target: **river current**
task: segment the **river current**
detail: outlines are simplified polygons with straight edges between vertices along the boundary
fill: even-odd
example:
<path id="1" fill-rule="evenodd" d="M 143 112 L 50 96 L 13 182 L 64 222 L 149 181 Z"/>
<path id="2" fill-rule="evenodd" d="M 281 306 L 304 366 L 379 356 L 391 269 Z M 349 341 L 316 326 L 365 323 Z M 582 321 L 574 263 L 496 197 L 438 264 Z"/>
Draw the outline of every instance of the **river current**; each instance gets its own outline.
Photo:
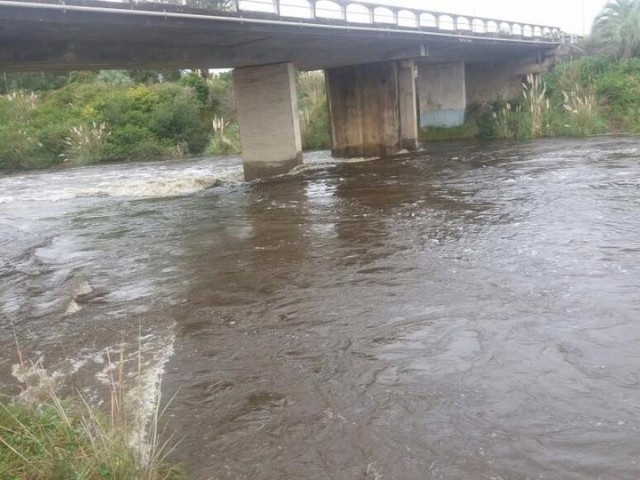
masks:
<path id="1" fill-rule="evenodd" d="M 163 400 L 172 399 L 164 420 L 181 441 L 172 458 L 185 463 L 194 479 L 491 479 L 640 479 L 640 140 L 625 137 L 511 143 L 436 144 L 419 153 L 385 160 L 334 161 L 325 153 L 308 154 L 304 168 L 270 181 L 244 183 L 239 158 L 97 166 L 0 177 L 0 387 L 6 392 L 19 393 L 17 376 L 66 388 L 76 387 L 98 404 L 121 350 L 143 424 L 161 379 Z M 16 336 L 23 356 L 39 362 L 29 373 L 17 369 Z"/>

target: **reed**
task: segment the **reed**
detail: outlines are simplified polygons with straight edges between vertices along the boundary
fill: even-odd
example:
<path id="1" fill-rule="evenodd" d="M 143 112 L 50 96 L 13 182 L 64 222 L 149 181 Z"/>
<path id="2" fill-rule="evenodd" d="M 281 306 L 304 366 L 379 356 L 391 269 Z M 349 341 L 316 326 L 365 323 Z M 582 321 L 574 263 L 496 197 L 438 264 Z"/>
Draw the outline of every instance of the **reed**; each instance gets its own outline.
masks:
<path id="1" fill-rule="evenodd" d="M 577 83 L 572 90 L 562 92 L 564 99 L 563 108 L 569 114 L 567 124 L 565 125 L 571 135 L 580 136 L 587 136 L 596 133 L 598 129 L 598 105 L 595 93 L 590 89 L 584 89 Z"/>
<path id="2" fill-rule="evenodd" d="M 215 116 L 212 121 L 212 130 L 213 134 L 208 148 L 206 153 L 211 155 L 222 154 L 235 154 L 240 153 L 241 149 L 240 136 L 239 130 L 237 124 L 227 121 L 221 117 Z"/>
<path id="3" fill-rule="evenodd" d="M 527 138 L 529 135 L 529 117 L 526 111 L 519 105 L 507 102 L 497 107 L 492 111 L 492 116 L 494 124 L 495 137 L 501 139 L 510 139 Z"/>
<path id="4" fill-rule="evenodd" d="M 92 124 L 82 124 L 70 128 L 69 135 L 64 139 L 65 151 L 62 155 L 65 161 L 77 165 L 89 163 L 96 161 L 101 157 L 108 137 L 110 133 L 105 123 L 100 123 L 92 122 Z"/>
<path id="5" fill-rule="evenodd" d="M 536 138 L 548 135 L 549 131 L 549 121 L 550 103 L 547 94 L 547 86 L 538 75 L 530 74 L 527 77 L 527 82 L 523 84 L 523 97 L 528 110 L 530 122 L 530 137 Z"/>

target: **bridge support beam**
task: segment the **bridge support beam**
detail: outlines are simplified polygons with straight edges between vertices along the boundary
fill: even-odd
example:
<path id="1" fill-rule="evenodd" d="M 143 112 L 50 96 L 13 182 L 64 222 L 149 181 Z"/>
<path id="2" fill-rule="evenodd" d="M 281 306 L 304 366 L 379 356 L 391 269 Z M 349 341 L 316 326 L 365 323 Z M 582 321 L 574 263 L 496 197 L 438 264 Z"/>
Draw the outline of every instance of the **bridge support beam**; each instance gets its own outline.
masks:
<path id="1" fill-rule="evenodd" d="M 244 173 L 246 180 L 269 177 L 285 173 L 302 163 L 302 143 L 299 123 L 294 69 L 292 63 L 284 63 L 263 66 L 236 68 L 233 72 L 233 81 L 241 138 Z"/>
<path id="2" fill-rule="evenodd" d="M 331 124 L 332 154 L 337 157 L 388 156 L 397 153 L 401 147 L 401 122 L 399 112 L 398 65 L 394 62 L 381 63 L 334 68 L 326 70 L 325 75 Z M 410 117 L 410 109 L 403 108 L 407 117 Z M 404 92 L 409 95 L 409 91 Z"/>
<path id="3" fill-rule="evenodd" d="M 450 128 L 464 125 L 466 105 L 465 63 L 451 63 L 449 64 L 420 64 L 418 70 L 418 90 L 420 114 L 420 128 Z"/>

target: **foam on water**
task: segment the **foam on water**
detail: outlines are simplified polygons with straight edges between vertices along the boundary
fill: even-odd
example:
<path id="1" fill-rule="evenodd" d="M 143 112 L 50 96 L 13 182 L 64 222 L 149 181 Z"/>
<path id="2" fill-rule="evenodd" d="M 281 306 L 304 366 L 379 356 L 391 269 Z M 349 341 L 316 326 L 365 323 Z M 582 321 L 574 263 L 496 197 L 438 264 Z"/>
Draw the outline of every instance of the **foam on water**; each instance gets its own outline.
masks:
<path id="1" fill-rule="evenodd" d="M 57 371 L 50 373 L 42 366 L 42 361 L 37 361 L 32 363 L 21 363 L 13 365 L 12 370 L 12 374 L 18 381 L 24 385 L 18 399 L 22 402 L 29 405 L 38 405 L 47 402 L 62 384 L 65 377 L 65 372 Z"/>
<path id="2" fill-rule="evenodd" d="M 206 159 L 182 163 L 175 162 L 171 163 L 137 164 L 120 165 L 115 167 L 99 166 L 58 171 L 41 172 L 0 177 L 0 204 L 9 204 L 21 202 L 56 202 L 85 197 L 161 198 L 193 194 L 212 187 L 234 185 L 243 181 L 242 167 L 237 161 L 219 165 Z"/>
<path id="3" fill-rule="evenodd" d="M 351 164 L 368 162 L 378 160 L 380 157 L 362 157 L 343 159 L 334 159 L 329 157 L 327 158 L 323 157 L 319 159 L 311 159 L 312 161 L 297 166 L 287 173 L 282 176 L 289 176 L 298 175 L 304 173 L 311 172 L 328 168 L 341 164 Z"/>
<path id="4" fill-rule="evenodd" d="M 144 461 L 148 460 L 151 452 L 153 437 L 156 433 L 154 425 L 158 420 L 157 416 L 160 410 L 162 377 L 165 371 L 165 366 L 174 353 L 175 332 L 173 324 L 171 333 L 165 337 L 150 336 L 145 339 L 144 347 L 147 359 L 144 363 L 140 365 L 140 370 L 136 376 L 134 386 L 128 390 L 126 400 L 131 410 L 135 412 L 135 417 L 132 421 L 132 427 L 129 433 L 129 443 L 140 452 Z"/>

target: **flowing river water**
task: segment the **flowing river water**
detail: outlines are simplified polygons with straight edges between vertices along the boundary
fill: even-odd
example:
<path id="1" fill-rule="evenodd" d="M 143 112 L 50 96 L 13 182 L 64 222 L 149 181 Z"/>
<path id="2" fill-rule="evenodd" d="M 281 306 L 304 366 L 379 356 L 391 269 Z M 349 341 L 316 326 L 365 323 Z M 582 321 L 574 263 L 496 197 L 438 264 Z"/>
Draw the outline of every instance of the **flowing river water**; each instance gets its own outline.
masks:
<path id="1" fill-rule="evenodd" d="M 632 479 L 640 477 L 640 143 L 631 137 L 505 144 L 437 144 L 420 153 L 381 161 L 333 162 L 325 152 L 306 155 L 307 165 L 290 175 L 263 182 L 243 183 L 239 158 L 99 166 L 0 177 L 0 388 L 18 394 L 16 377 L 79 387 L 92 401 L 99 402 L 101 385 L 108 384 L 114 357 L 123 356 L 142 412 L 151 405 L 160 376 L 164 400 L 173 397 L 165 420 L 181 441 L 172 457 L 185 463 L 194 479 Z M 15 333 L 24 356 L 41 362 L 48 372 L 16 370 Z"/>

